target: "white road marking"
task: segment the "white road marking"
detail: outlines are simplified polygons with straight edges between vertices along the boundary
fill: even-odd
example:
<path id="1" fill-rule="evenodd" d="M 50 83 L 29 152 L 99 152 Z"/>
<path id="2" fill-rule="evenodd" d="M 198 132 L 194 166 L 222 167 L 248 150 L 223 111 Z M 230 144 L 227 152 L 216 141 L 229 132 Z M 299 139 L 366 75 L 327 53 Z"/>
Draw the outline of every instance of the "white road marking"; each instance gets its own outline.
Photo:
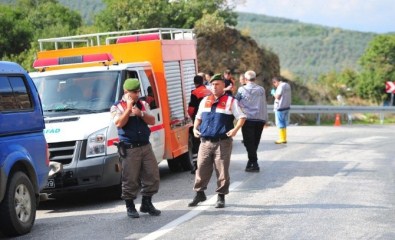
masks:
<path id="1" fill-rule="evenodd" d="M 176 227 L 181 224 L 193 218 L 209 208 L 211 208 L 214 203 L 216 202 L 217 196 L 217 194 L 210 198 L 210 199 L 205 201 L 206 205 L 194 207 L 191 211 L 178 218 L 167 224 L 161 228 L 149 234 L 142 238 L 140 239 L 143 240 L 153 240 L 158 238 L 171 231 Z M 239 182 L 235 182 L 230 185 L 229 190 L 232 191 L 238 187 L 242 182 L 238 181 Z M 128 236 L 127 239 L 132 237 L 133 236 Z"/>

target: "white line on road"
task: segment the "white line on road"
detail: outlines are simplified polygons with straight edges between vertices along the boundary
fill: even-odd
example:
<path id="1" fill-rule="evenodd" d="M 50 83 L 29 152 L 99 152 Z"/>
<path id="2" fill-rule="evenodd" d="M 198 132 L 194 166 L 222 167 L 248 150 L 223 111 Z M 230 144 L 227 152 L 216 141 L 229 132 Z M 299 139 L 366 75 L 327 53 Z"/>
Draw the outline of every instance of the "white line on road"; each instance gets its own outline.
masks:
<path id="1" fill-rule="evenodd" d="M 171 231 L 176 227 L 181 224 L 191 219 L 209 208 L 213 206 L 211 205 L 216 202 L 217 196 L 218 195 L 214 195 L 213 197 L 208 200 L 207 201 L 207 205 L 195 207 L 189 212 L 178 218 L 167 224 L 161 228 L 156 231 L 149 234 L 142 238 L 140 239 L 143 240 L 153 240 L 158 238 Z M 235 182 L 230 185 L 229 190 L 232 191 L 238 187 L 242 182 L 238 181 L 239 182 Z M 127 239 L 132 237 L 133 236 L 128 236 Z"/>

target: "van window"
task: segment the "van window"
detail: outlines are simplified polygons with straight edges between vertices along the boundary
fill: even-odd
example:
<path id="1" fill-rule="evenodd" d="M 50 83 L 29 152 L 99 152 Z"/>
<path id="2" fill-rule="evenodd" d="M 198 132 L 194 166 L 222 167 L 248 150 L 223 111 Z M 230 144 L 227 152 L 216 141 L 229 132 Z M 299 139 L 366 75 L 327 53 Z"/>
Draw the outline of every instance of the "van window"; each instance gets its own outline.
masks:
<path id="1" fill-rule="evenodd" d="M 74 114 L 76 113 L 85 114 L 101 112 L 107 112 L 116 100 L 115 97 L 117 92 L 116 88 L 120 72 L 118 71 L 98 71 L 100 72 L 78 73 L 74 73 L 58 75 L 38 77 L 33 77 L 33 80 L 38 89 L 42 102 L 44 111 L 44 115 L 49 115 L 58 112 Z"/>
<path id="2" fill-rule="evenodd" d="M 4 76 L 0 76 L 0 111 L 17 111 L 30 110 L 33 108 L 33 104 L 31 98 L 27 89 L 25 81 L 23 77 L 17 76 L 8 77 Z"/>
<path id="3" fill-rule="evenodd" d="M 154 109 L 159 107 L 158 105 L 159 101 L 158 100 L 158 96 L 152 72 L 151 70 L 147 70 L 143 71 L 139 71 L 140 77 L 141 77 L 141 81 L 143 85 L 144 91 L 145 101 L 149 104 L 151 109 Z"/>

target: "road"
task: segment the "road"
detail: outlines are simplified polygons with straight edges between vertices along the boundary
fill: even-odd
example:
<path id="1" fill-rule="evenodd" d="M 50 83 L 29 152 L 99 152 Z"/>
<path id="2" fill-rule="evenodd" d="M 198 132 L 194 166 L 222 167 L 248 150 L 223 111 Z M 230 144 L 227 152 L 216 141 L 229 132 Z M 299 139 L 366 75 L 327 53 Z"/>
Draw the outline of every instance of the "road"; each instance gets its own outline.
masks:
<path id="1" fill-rule="evenodd" d="M 153 199 L 154 205 L 162 211 L 162 216 L 154 217 L 144 214 L 138 219 L 131 219 L 126 216 L 124 202 L 110 197 L 108 192 L 100 192 L 77 194 L 60 199 L 43 202 L 38 210 L 36 222 L 31 233 L 17 239 L 138 239 L 315 239 L 395 239 L 395 146 L 394 141 L 395 125 L 355 126 L 292 126 L 288 128 L 288 145 L 276 145 L 272 142 L 277 138 L 277 131 L 275 127 L 264 128 L 259 154 L 260 173 L 248 173 L 244 171 L 246 160 L 246 153 L 239 133 L 234 139 L 234 146 L 231 163 L 231 192 L 226 197 L 226 209 L 214 209 L 215 198 L 215 178 L 212 178 L 207 192 L 208 201 L 201 203 L 199 207 L 190 208 L 186 205 L 194 196 L 192 189 L 194 176 L 188 172 L 170 173 L 165 162 L 160 163 L 161 181 L 160 191 Z M 137 210 L 141 200 L 140 196 L 137 200 Z"/>

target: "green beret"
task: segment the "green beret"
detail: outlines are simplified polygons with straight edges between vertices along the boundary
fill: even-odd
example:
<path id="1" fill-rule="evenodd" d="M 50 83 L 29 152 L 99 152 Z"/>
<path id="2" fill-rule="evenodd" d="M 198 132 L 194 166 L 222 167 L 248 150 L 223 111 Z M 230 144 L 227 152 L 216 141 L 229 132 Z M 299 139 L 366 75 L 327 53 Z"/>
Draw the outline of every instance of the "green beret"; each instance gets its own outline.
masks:
<path id="1" fill-rule="evenodd" d="M 140 84 L 138 79 L 132 78 L 128 78 L 130 79 L 126 79 L 124 83 L 123 87 L 125 90 L 132 91 L 140 89 Z"/>
<path id="2" fill-rule="evenodd" d="M 221 74 L 216 74 L 211 78 L 210 83 L 216 80 L 219 80 L 224 81 L 224 80 Z"/>

